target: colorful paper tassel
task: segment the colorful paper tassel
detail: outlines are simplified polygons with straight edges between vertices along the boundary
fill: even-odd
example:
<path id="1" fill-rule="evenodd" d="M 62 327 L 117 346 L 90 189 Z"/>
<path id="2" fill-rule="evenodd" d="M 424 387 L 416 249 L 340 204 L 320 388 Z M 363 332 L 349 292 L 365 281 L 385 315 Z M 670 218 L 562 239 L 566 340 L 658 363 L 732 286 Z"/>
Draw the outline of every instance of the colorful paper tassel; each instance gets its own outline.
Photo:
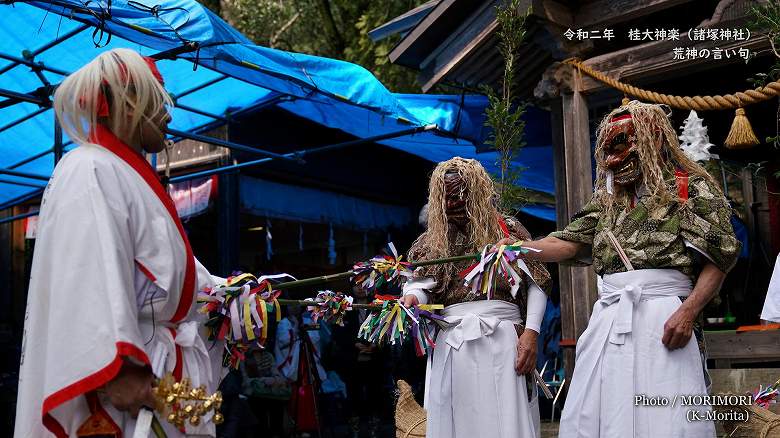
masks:
<path id="1" fill-rule="evenodd" d="M 389 254 L 376 256 L 366 262 L 360 262 L 354 265 L 353 270 L 354 275 L 353 280 L 354 284 L 358 285 L 366 291 L 374 291 L 381 286 L 392 283 L 399 284 L 412 275 L 411 263 L 402 261 L 403 256 L 399 256 L 397 251 L 393 243 L 388 243 Z"/>
<path id="2" fill-rule="evenodd" d="M 492 299 L 499 278 L 503 278 L 510 284 L 512 297 L 515 297 L 523 280 L 518 269 L 531 277 L 530 271 L 519 255 L 531 251 L 539 251 L 535 249 L 524 247 L 519 244 L 513 245 L 502 245 L 494 249 L 488 246 L 483 249 L 480 260 L 459 273 L 466 286 L 471 288 L 473 293 L 479 293 L 487 295 L 488 299 Z"/>
<path id="3" fill-rule="evenodd" d="M 753 395 L 754 404 L 755 404 L 763 408 L 768 408 L 769 404 L 776 402 L 777 397 L 780 393 L 780 379 L 773 384 L 764 388 L 762 384 L 757 391 Z"/>
<path id="4" fill-rule="evenodd" d="M 434 313 L 435 310 L 443 309 L 443 305 L 421 305 L 410 308 L 403 307 L 394 296 L 378 296 L 373 304 L 382 306 L 380 310 L 374 311 L 368 316 L 359 329 L 358 337 L 367 341 L 378 345 L 403 343 L 405 339 L 412 338 L 417 355 L 422 356 L 431 353 L 435 346 L 434 339 L 435 326 L 430 322 L 444 321 L 443 317 Z"/>
<path id="5" fill-rule="evenodd" d="M 263 347 L 268 335 L 269 314 L 274 313 L 277 322 L 282 318 L 278 298 L 281 292 L 273 289 L 272 282 L 283 278 L 294 278 L 286 274 L 256 277 L 251 274 L 238 274 L 228 278 L 225 283 L 200 292 L 197 301 L 201 303 L 200 312 L 208 314 L 209 318 L 205 325 L 208 331 L 209 340 L 225 341 L 224 365 L 236 368 L 249 348 L 254 345 Z"/>
<path id="6" fill-rule="evenodd" d="M 321 320 L 343 326 L 344 324 L 343 320 L 346 312 L 352 309 L 353 297 L 344 295 L 343 293 L 328 290 L 318 292 L 316 299 L 307 299 L 313 303 L 308 306 L 313 322 L 316 323 Z"/>

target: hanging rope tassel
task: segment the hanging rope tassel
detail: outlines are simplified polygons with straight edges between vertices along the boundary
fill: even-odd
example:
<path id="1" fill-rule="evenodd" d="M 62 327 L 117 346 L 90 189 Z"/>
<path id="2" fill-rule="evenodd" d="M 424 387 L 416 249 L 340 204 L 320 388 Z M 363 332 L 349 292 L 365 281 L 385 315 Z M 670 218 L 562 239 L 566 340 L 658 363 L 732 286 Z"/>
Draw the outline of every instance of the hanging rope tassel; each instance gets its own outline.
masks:
<path id="1" fill-rule="evenodd" d="M 744 108 L 737 108 L 735 117 L 728 135 L 724 143 L 729 149 L 743 149 L 752 147 L 757 145 L 760 143 L 754 132 L 752 127 L 747 117 L 746 117 Z"/>

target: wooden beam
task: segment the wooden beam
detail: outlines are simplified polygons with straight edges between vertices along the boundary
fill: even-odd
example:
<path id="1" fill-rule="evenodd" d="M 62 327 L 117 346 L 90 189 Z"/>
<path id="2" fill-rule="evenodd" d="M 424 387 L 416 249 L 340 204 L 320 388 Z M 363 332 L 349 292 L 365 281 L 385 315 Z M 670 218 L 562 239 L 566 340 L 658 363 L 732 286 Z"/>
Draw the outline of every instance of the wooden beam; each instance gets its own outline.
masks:
<path id="1" fill-rule="evenodd" d="M 597 1 L 583 2 L 574 15 L 574 21 L 573 25 L 577 28 L 593 28 L 599 26 L 606 26 L 625 22 L 693 1 L 694 0 L 595 0 Z"/>
<path id="2" fill-rule="evenodd" d="M 396 47 L 393 48 L 389 55 L 390 63 L 395 63 L 407 49 L 409 49 L 428 28 L 433 23 L 447 11 L 457 0 L 442 0 L 434 9 L 430 11 L 426 17 L 422 20 L 410 31 L 408 35 L 401 40 Z"/>
<path id="3" fill-rule="evenodd" d="M 556 0 L 534 0 L 532 6 L 532 14 L 542 19 L 546 22 L 553 24 L 564 29 L 573 27 L 575 22 L 575 17 L 572 9 Z"/>
<path id="4" fill-rule="evenodd" d="M 778 346 L 780 342 L 780 331 L 776 330 L 737 333 L 733 331 L 715 332 L 705 332 L 708 359 L 728 361 L 735 363 L 763 362 L 772 361 L 780 361 L 780 350 Z"/>
<path id="5" fill-rule="evenodd" d="M 423 60 L 420 66 L 421 72 L 418 79 L 422 86 L 423 92 L 427 92 L 455 67 L 485 43 L 495 31 L 498 26 L 495 13 L 495 1 L 488 1 L 466 20 L 433 51 Z"/>

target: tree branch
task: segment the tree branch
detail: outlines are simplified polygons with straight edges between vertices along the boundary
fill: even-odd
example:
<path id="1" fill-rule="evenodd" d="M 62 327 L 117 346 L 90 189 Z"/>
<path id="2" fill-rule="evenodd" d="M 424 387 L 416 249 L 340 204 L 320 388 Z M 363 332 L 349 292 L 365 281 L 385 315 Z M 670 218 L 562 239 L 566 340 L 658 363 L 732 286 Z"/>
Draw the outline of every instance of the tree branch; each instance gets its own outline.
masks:
<path id="1" fill-rule="evenodd" d="M 333 16 L 329 0 L 318 0 L 317 5 L 324 23 L 326 32 L 337 53 L 343 53 L 345 49 L 345 44 L 344 39 L 338 29 Z"/>
<path id="2" fill-rule="evenodd" d="M 282 36 L 282 34 L 288 30 L 295 22 L 301 16 L 301 12 L 297 11 L 290 20 L 289 20 L 275 33 L 274 33 L 270 39 L 269 44 L 271 48 L 276 48 L 278 39 Z"/>

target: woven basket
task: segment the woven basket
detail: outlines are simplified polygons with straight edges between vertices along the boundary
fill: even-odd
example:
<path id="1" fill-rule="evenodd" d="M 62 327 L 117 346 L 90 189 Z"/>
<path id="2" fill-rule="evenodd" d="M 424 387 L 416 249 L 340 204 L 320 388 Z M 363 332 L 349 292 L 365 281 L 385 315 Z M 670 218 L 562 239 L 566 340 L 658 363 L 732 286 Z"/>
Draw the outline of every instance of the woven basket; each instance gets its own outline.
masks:
<path id="1" fill-rule="evenodd" d="M 426 432 L 426 412 L 416 401 L 411 388 L 407 382 L 399 379 L 398 384 L 399 397 L 396 406 L 395 418 L 396 428 L 396 438 L 425 438 Z"/>
<path id="2" fill-rule="evenodd" d="M 721 423 L 730 437 L 769 438 L 780 438 L 780 416 L 768 410 L 755 405 L 748 406 L 715 406 L 713 410 L 723 412 L 733 411 L 737 409 L 743 409 L 747 412 L 749 417 L 746 422 L 736 421 L 722 421 Z"/>

